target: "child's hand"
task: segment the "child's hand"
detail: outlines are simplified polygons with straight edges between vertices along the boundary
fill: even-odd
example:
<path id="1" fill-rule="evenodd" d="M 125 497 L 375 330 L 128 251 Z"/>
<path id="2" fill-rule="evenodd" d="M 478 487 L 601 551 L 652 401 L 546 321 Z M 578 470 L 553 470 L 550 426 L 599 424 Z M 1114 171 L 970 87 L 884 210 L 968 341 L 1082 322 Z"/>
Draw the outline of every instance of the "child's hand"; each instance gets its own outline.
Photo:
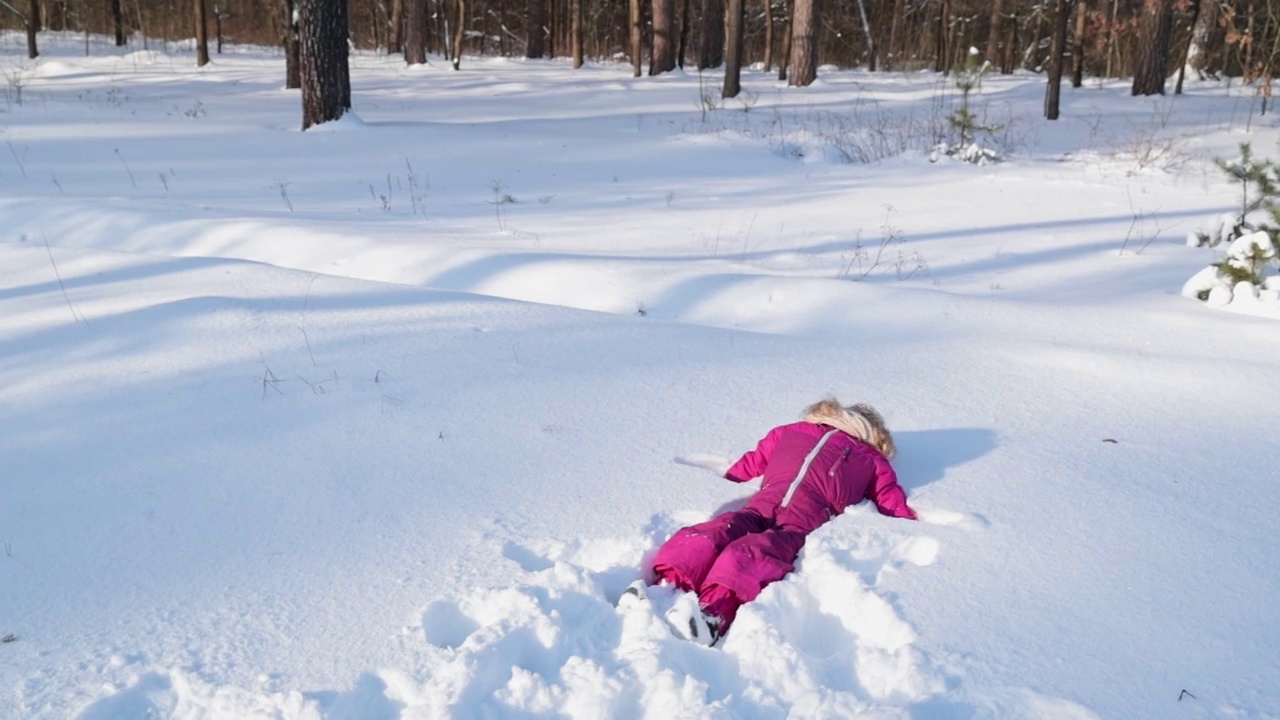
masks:
<path id="1" fill-rule="evenodd" d="M 706 454 L 690 454 L 674 458 L 675 463 L 710 471 L 723 478 L 733 463 L 729 460 L 718 456 Z"/>

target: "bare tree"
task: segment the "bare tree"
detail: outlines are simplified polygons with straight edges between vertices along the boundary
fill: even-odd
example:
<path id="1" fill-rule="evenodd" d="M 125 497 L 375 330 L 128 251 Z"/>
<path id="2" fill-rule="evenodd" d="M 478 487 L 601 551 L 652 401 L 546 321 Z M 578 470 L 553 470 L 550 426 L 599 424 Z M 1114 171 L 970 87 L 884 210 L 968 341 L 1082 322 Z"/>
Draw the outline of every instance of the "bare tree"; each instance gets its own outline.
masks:
<path id="1" fill-rule="evenodd" d="M 652 0 L 652 14 L 653 38 L 650 59 L 649 75 L 653 76 L 674 70 L 676 66 L 675 23 L 675 0 Z"/>
<path id="2" fill-rule="evenodd" d="M 792 19 L 789 86 L 805 87 L 811 84 L 816 77 L 818 61 L 818 35 L 820 27 L 818 0 L 793 0 Z"/>
<path id="3" fill-rule="evenodd" d="M 1136 53 L 1132 96 L 1164 94 L 1168 63 L 1169 49 L 1172 34 L 1173 14 L 1172 0 L 1144 0 L 1144 9 Z"/>
<path id="4" fill-rule="evenodd" d="M 726 49 L 724 83 L 721 97 L 728 98 L 736 97 L 740 92 L 740 76 L 743 54 L 744 26 L 745 17 L 744 0 L 728 0 L 725 19 L 727 44 Z"/>
<path id="5" fill-rule="evenodd" d="M 202 67 L 209 62 L 206 9 L 205 0 L 194 0 L 195 34 L 197 57 L 197 66 Z"/>
<path id="6" fill-rule="evenodd" d="M 700 70 L 717 67 L 724 62 L 726 23 L 732 20 L 727 18 L 724 0 L 701 0 L 701 19 L 699 31 L 699 50 L 697 68 Z"/>
<path id="7" fill-rule="evenodd" d="M 525 28 L 526 44 L 525 57 L 529 59 L 542 58 L 546 53 L 547 0 L 526 0 L 526 21 Z"/>
<path id="8" fill-rule="evenodd" d="M 298 18 L 300 49 L 300 65 L 302 86 L 303 130 L 319 124 L 340 119 L 351 107 L 351 98 L 348 56 L 348 10 L 346 0 L 298 0 Z"/>
<path id="9" fill-rule="evenodd" d="M 1044 112 L 1047 120 L 1057 120 L 1059 116 L 1059 109 L 1069 11 L 1069 5 L 1068 0 L 1055 0 L 1054 23 Z"/>

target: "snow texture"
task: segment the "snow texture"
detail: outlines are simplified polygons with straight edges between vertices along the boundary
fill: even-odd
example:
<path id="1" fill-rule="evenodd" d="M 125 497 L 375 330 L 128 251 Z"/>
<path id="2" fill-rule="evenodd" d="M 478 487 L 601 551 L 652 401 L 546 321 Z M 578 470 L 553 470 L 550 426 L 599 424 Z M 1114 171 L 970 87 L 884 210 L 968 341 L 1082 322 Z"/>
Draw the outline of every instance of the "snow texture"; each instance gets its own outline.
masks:
<path id="1" fill-rule="evenodd" d="M 1252 88 L 1193 81 L 1178 98 L 1133 99 L 1122 81 L 1063 90 L 1063 122 L 1041 121 L 1042 77 L 986 77 L 971 106 L 1006 128 L 999 165 L 927 162 L 957 93 L 935 75 L 825 71 L 813 88 L 787 88 L 765 73 L 744 73 L 744 99 L 705 109 L 698 77 L 632 78 L 628 66 L 469 58 L 412 69 L 382 54 L 352 56 L 355 119 L 305 132 L 277 50 L 233 47 L 197 71 L 188 44 L 121 53 L 102 40 L 42 33 L 42 59 L 25 61 L 20 33 L 0 34 L 0 70 L 24 84 L 0 113 L 0 638 L 0 716 L 3 720 L 532 718 L 1275 719 L 1280 707 L 1280 565 L 1274 561 L 1280 493 L 1274 459 L 1280 333 L 1265 309 L 1280 287 L 1224 288 L 1203 272 L 1191 287 L 1227 295 L 1234 313 L 1215 312 L 1174 292 L 1214 254 L 1179 241 L 1201 221 L 1237 206 L 1238 192 L 1212 164 L 1248 133 L 1256 148 L 1276 147 L 1275 115 L 1246 118 Z M 826 394 L 879 406 L 896 434 L 898 472 L 921 522 L 892 520 L 860 505 L 814 533 L 793 574 L 744 607 L 722 645 L 707 649 L 674 637 L 662 615 L 680 597 L 651 588 L 648 607 L 617 600 L 674 530 L 740 504 L 751 489 L 715 477 L 764 432 Z"/>

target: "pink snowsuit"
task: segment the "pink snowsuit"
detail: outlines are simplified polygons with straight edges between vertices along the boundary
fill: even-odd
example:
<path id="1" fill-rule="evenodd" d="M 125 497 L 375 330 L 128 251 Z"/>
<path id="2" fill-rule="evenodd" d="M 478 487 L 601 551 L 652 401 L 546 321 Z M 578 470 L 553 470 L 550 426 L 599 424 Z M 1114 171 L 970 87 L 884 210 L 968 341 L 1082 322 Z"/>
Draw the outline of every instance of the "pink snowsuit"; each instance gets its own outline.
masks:
<path id="1" fill-rule="evenodd" d="M 725 478 L 740 483 L 763 475 L 762 486 L 741 510 L 724 513 L 706 522 L 681 529 L 660 548 L 652 564 L 657 577 L 687 591 L 697 592 L 703 612 L 721 619 L 720 632 L 726 632 L 740 605 L 754 599 L 767 585 L 778 580 L 794 569 L 794 563 L 809 533 L 865 498 L 872 500 L 883 515 L 916 519 L 888 459 L 872 446 L 830 426 L 803 421 L 774 428 L 727 471 Z"/>

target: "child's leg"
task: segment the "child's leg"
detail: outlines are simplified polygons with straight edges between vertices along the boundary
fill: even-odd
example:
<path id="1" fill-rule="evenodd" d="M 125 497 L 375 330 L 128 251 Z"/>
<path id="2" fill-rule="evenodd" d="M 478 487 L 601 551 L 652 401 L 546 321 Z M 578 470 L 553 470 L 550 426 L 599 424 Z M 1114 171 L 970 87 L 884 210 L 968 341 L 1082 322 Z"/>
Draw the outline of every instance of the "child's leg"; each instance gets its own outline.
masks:
<path id="1" fill-rule="evenodd" d="M 769 527 L 769 522 L 755 511 L 741 510 L 722 514 L 709 521 L 679 530 L 660 548 L 653 561 L 653 569 L 659 580 L 665 580 L 686 591 L 696 591 L 700 589 L 707 574 L 721 551 L 732 542 L 752 533 L 760 533 Z"/>
<path id="2" fill-rule="evenodd" d="M 721 619 L 720 634 L 724 633 L 732 622 L 739 607 L 744 603 L 755 599 L 765 586 L 782 578 L 794 569 L 794 562 L 804 543 L 806 534 L 798 532 L 772 528 L 761 533 L 749 535 L 732 542 L 720 553 L 706 575 L 699 593 L 700 604 L 705 614 Z"/>

